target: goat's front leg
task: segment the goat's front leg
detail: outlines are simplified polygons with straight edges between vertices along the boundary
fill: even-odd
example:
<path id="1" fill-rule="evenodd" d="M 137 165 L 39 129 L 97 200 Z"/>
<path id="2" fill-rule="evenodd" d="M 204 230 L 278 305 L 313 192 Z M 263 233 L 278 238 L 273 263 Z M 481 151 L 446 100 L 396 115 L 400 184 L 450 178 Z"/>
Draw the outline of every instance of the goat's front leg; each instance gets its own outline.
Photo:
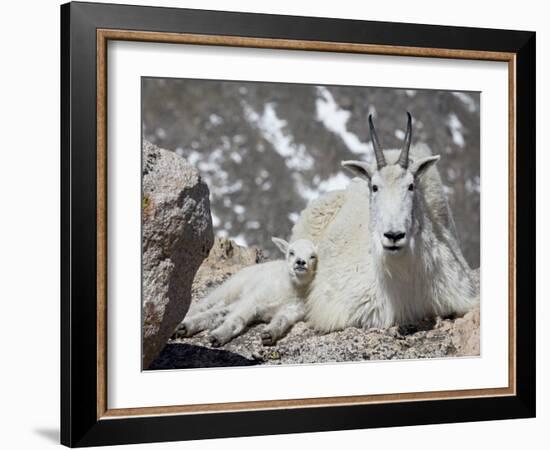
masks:
<path id="1" fill-rule="evenodd" d="M 241 307 L 230 313 L 219 327 L 212 331 L 210 335 L 210 342 L 213 347 L 218 347 L 223 345 L 235 337 L 242 333 L 243 330 L 257 318 L 257 311 L 255 307 L 245 308 Z"/>
<path id="2" fill-rule="evenodd" d="M 266 346 L 272 346 L 287 333 L 294 324 L 304 319 L 305 315 L 305 309 L 302 303 L 294 304 L 286 305 L 278 311 L 270 322 L 264 329 L 261 335 L 262 344 Z"/>

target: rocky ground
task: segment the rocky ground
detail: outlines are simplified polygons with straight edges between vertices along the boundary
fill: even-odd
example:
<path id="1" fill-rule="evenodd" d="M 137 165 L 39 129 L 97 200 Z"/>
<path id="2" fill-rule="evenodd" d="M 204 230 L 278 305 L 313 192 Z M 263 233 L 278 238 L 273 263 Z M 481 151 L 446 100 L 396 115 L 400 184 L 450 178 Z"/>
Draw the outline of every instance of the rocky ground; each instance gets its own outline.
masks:
<path id="1" fill-rule="evenodd" d="M 211 348 L 208 341 L 208 332 L 203 332 L 191 338 L 170 340 L 159 356 L 148 369 L 171 369 L 209 367 L 244 366 L 262 364 L 288 364 L 400 359 L 437 358 L 479 355 L 479 307 L 460 318 L 438 318 L 411 325 L 379 329 L 364 330 L 350 327 L 344 330 L 327 334 L 318 334 L 302 322 L 295 325 L 289 333 L 273 347 L 262 346 L 260 335 L 265 324 L 259 324 L 250 328 L 243 334 L 220 348 Z M 240 247 L 230 240 L 217 238 L 209 256 L 202 264 L 194 280 L 192 292 L 192 302 L 200 301 L 209 290 L 243 267 L 263 261 L 263 255 L 260 249 Z"/>

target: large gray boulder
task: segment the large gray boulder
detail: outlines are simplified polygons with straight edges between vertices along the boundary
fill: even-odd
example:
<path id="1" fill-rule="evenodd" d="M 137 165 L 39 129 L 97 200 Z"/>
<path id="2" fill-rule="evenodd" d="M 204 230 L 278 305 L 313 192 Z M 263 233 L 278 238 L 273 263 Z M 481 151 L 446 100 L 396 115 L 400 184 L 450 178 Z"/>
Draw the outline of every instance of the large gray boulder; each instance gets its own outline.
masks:
<path id="1" fill-rule="evenodd" d="M 191 288 L 196 271 L 207 256 L 214 241 L 211 219 L 208 188 L 195 169 L 176 153 L 161 149 L 145 141 L 143 145 L 142 178 L 142 303 L 143 310 L 142 367 L 146 370 L 163 348 L 177 326 L 187 313 L 191 300 Z"/>

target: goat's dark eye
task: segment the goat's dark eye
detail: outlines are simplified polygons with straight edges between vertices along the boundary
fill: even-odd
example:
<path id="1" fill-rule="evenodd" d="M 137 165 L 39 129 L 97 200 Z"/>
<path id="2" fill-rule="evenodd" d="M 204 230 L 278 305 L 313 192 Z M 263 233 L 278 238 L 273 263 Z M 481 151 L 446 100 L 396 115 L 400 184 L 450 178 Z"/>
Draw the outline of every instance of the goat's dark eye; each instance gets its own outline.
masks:
<path id="1" fill-rule="evenodd" d="M 290 256 L 294 256 L 295 255 L 294 251 L 290 251 L 289 254 Z"/>
<path id="2" fill-rule="evenodd" d="M 414 189 L 414 184 L 411 183 L 408 187 L 409 192 L 410 191 L 413 191 Z"/>
<path id="3" fill-rule="evenodd" d="M 372 191 L 375 192 L 379 191 L 378 190 L 378 186 L 377 185 L 373 185 L 372 187 Z"/>

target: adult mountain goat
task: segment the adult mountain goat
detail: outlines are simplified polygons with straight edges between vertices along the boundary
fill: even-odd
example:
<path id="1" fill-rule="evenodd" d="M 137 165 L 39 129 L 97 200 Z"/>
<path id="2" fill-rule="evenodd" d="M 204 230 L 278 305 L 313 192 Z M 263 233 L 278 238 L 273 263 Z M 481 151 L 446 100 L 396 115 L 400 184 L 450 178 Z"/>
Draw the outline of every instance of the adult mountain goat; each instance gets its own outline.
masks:
<path id="1" fill-rule="evenodd" d="M 438 172 L 435 165 L 440 156 L 433 156 L 426 146 L 411 147 L 412 131 L 412 116 L 408 113 L 408 123 L 402 150 L 382 150 L 371 116 L 369 125 L 376 161 L 373 165 L 360 161 L 344 161 L 342 165 L 357 175 L 345 190 L 331 192 L 312 202 L 302 213 L 293 230 L 291 240 L 308 239 L 316 243 L 319 254 L 319 265 L 306 302 L 306 318 L 315 329 L 327 332 L 353 326 L 367 328 L 412 323 L 425 317 L 441 315 L 463 314 L 479 302 L 479 294 L 474 275 L 464 258 L 458 245 L 452 217 Z"/>

